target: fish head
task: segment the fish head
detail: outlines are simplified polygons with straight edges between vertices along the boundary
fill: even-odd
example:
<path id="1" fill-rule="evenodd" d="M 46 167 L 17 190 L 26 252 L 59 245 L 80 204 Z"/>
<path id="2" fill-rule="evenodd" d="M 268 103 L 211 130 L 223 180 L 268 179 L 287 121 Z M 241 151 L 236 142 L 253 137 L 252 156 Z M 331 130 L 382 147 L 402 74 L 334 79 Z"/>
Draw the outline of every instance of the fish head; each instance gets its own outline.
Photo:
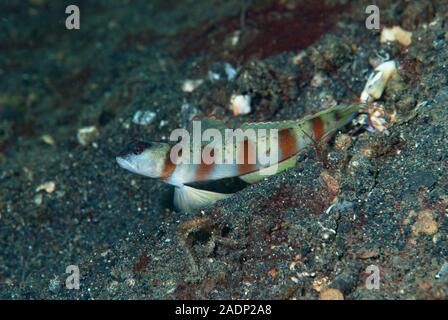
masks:
<path id="1" fill-rule="evenodd" d="M 117 163 L 123 168 L 137 174 L 153 178 L 160 178 L 165 164 L 167 155 L 170 149 L 170 144 L 163 142 L 150 142 L 134 141 L 125 146 L 116 158 Z"/>

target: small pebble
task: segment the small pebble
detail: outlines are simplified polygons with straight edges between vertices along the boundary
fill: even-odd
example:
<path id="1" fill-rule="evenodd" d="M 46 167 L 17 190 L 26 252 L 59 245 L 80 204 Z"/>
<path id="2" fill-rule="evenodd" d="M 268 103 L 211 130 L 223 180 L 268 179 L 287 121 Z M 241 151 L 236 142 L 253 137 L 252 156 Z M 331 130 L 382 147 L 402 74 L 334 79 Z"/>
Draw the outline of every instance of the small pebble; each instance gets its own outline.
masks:
<path id="1" fill-rule="evenodd" d="M 407 31 L 403 29 L 399 26 L 395 26 L 391 28 L 384 27 L 382 31 L 381 36 L 381 43 L 390 42 L 395 42 L 395 41 L 406 47 L 407 47 L 411 44 L 412 40 L 412 32 Z"/>
<path id="2" fill-rule="evenodd" d="M 45 134 L 41 136 L 42 141 L 49 145 L 55 146 L 55 142 L 52 136 L 48 134 Z"/>
<path id="3" fill-rule="evenodd" d="M 59 281 L 58 277 L 54 277 L 56 278 L 51 279 L 48 287 L 49 291 L 53 292 L 53 293 L 57 292 L 60 287 L 60 279 Z"/>
<path id="4" fill-rule="evenodd" d="M 191 93 L 203 83 L 203 81 L 202 79 L 198 79 L 194 80 L 188 79 L 189 80 L 185 80 L 182 85 L 182 91 L 185 92 Z"/>
<path id="5" fill-rule="evenodd" d="M 352 139 L 350 135 L 346 134 L 339 134 L 336 136 L 335 143 L 335 147 L 339 150 L 344 150 L 348 148 L 351 144 L 352 143 Z"/>
<path id="6" fill-rule="evenodd" d="M 344 296 L 342 292 L 340 290 L 332 288 L 327 288 L 321 291 L 319 299 L 322 300 L 344 300 Z"/>
<path id="7" fill-rule="evenodd" d="M 132 121 L 134 124 L 143 125 L 148 125 L 155 119 L 156 115 L 156 113 L 151 111 L 144 111 L 138 110 L 134 115 Z"/>
<path id="8" fill-rule="evenodd" d="M 99 135 L 99 133 L 98 129 L 94 126 L 88 126 L 90 127 L 86 127 L 78 129 L 77 137 L 78 141 L 82 146 L 86 146 L 96 139 Z"/>
<path id="9" fill-rule="evenodd" d="M 413 226 L 412 225 L 412 230 L 414 235 L 418 235 L 421 233 L 429 235 L 433 235 L 434 234 L 438 231 L 438 227 L 437 223 L 433 217 L 432 211 L 430 210 L 423 210 L 418 213 L 417 219 Z"/>
<path id="10" fill-rule="evenodd" d="M 238 115 L 247 114 L 251 112 L 251 97 L 248 95 L 235 95 L 235 94 L 231 96 L 230 103 L 230 108 L 235 116 Z"/>
<path id="11" fill-rule="evenodd" d="M 228 80 L 233 80 L 235 77 L 237 73 L 237 71 L 232 65 L 228 63 L 224 63 L 224 69 Z"/>
<path id="12" fill-rule="evenodd" d="M 47 192 L 47 193 L 51 193 L 54 192 L 55 188 L 55 183 L 52 181 L 48 182 L 47 182 L 40 185 L 36 188 L 36 192 L 42 191 L 43 190 Z"/>
<path id="13" fill-rule="evenodd" d="M 43 200 L 43 195 L 41 193 L 37 194 L 34 198 L 34 203 L 38 206 L 40 206 L 42 204 Z"/>

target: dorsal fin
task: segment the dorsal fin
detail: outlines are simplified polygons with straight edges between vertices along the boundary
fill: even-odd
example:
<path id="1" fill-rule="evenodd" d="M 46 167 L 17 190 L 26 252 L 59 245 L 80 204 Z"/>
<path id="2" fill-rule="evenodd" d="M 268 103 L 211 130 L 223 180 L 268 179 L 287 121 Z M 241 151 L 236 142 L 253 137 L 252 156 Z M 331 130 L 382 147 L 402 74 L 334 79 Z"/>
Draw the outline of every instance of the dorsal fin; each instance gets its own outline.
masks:
<path id="1" fill-rule="evenodd" d="M 291 128 L 295 127 L 299 124 L 301 119 L 296 119 L 298 120 L 284 120 L 280 121 L 260 122 L 250 122 L 252 123 L 247 122 L 243 123 L 241 127 L 242 130 L 249 129 L 280 129 Z"/>
<path id="2" fill-rule="evenodd" d="M 208 129 L 216 129 L 220 131 L 223 137 L 224 135 L 225 137 L 225 129 L 229 129 L 225 123 L 220 119 L 219 119 L 215 116 L 209 116 L 203 117 L 197 116 L 191 120 L 193 121 L 188 125 L 187 130 L 191 133 L 193 129 L 193 122 L 196 121 L 200 121 L 201 123 L 201 131 L 203 132 Z"/>

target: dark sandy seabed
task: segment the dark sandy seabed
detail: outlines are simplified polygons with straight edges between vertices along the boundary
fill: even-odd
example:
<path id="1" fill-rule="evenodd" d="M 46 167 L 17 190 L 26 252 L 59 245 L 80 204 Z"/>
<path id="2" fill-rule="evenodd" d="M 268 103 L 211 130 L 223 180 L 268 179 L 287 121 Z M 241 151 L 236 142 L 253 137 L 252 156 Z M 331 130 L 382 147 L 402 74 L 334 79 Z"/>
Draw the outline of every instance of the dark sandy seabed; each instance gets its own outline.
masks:
<path id="1" fill-rule="evenodd" d="M 380 32 L 364 28 L 366 1 L 246 1 L 112 1 L 76 1 L 18 0 L 0 2 L 0 298 L 13 299 L 252 299 L 317 299 L 327 297 L 351 299 L 446 299 L 448 295 L 447 257 L 448 251 L 448 111 L 448 6 L 446 1 L 377 1 L 383 26 L 398 25 L 414 34 L 408 49 L 396 43 L 380 43 Z M 396 122 L 390 124 L 388 136 L 366 132 L 355 135 L 337 134 L 336 143 L 310 149 L 301 156 L 296 167 L 250 186 L 216 205 L 189 213 L 177 213 L 171 206 L 172 187 L 122 170 L 115 162 L 115 155 L 130 139 L 165 140 L 173 129 L 184 126 L 194 114 L 219 114 L 231 127 L 252 120 L 275 120 L 296 118 L 321 110 L 335 101 L 345 103 L 356 101 L 372 69 L 371 62 L 388 56 L 399 61 L 399 75 L 390 82 L 381 100 L 388 110 L 397 110 Z M 252 113 L 234 118 L 227 106 L 232 93 L 248 93 L 252 98 Z M 65 30 L 65 6 L 77 3 L 81 10 L 81 30 Z M 70 265 L 80 266 L 80 290 L 65 289 L 66 267 Z M 208 70 L 220 73 L 226 61 L 238 69 L 235 79 L 208 80 Z M 369 264 L 380 268 L 380 290 L 370 290 L 365 287 Z M 131 122 L 137 110 L 156 112 L 155 120 L 144 126 Z M 77 130 L 94 125 L 97 130 L 84 147 L 78 141 Z M 185 79 L 206 79 L 192 94 L 180 90 Z M 36 191 L 39 185 L 53 181 L 54 189 Z"/>

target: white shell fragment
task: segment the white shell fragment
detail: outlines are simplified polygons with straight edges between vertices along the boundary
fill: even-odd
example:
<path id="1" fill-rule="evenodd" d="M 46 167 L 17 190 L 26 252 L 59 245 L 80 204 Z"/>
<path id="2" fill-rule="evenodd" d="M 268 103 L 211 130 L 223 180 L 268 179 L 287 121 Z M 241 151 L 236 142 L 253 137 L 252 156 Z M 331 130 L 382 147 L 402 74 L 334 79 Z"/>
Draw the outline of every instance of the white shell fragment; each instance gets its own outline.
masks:
<path id="1" fill-rule="evenodd" d="M 373 73 L 369 77 L 364 88 L 360 98 L 361 102 L 365 103 L 369 103 L 381 97 L 388 82 L 391 77 L 397 74 L 397 70 L 396 61 L 392 60 L 383 63 L 376 67 Z"/>
<path id="2" fill-rule="evenodd" d="M 41 136 L 42 141 L 49 145 L 55 146 L 55 142 L 52 136 L 48 134 L 45 134 Z"/>
<path id="3" fill-rule="evenodd" d="M 225 79 L 229 81 L 233 80 L 236 77 L 237 73 L 237 69 L 233 67 L 230 63 L 226 62 L 222 63 L 218 62 L 220 63 L 215 63 L 212 65 L 210 70 L 208 71 L 207 76 L 210 81 L 217 81 L 223 79 Z"/>
<path id="4" fill-rule="evenodd" d="M 384 27 L 381 33 L 381 40 L 380 38 L 381 43 L 390 42 L 395 42 L 395 41 L 406 47 L 407 47 L 411 44 L 412 40 L 412 32 L 407 31 L 398 26 L 395 26 L 391 28 Z"/>
<path id="5" fill-rule="evenodd" d="M 182 91 L 185 92 L 191 93 L 203 83 L 203 80 L 201 79 L 191 80 L 193 79 L 188 79 L 184 81 L 182 85 Z"/>
<path id="6" fill-rule="evenodd" d="M 40 185 L 36 188 L 36 192 L 42 191 L 43 190 L 47 192 L 47 193 L 51 193 L 54 192 L 55 188 L 55 182 L 51 181 L 49 182 L 47 182 Z"/>
<path id="7" fill-rule="evenodd" d="M 215 81 L 220 80 L 221 77 L 219 73 L 209 70 L 208 73 L 208 79 L 211 81 Z"/>
<path id="8" fill-rule="evenodd" d="M 94 126 L 88 126 L 90 127 L 85 127 L 78 129 L 77 137 L 78 141 L 81 145 L 86 146 L 94 140 L 99 136 L 99 132 L 97 128 Z"/>
<path id="9" fill-rule="evenodd" d="M 291 60 L 293 64 L 297 65 L 303 62 L 303 61 L 306 56 L 307 55 L 305 51 L 303 51 L 299 52 L 296 56 L 292 57 L 292 59 Z"/>
<path id="10" fill-rule="evenodd" d="M 232 46 L 236 46 L 239 43 L 240 39 L 241 32 L 242 31 L 238 30 L 233 33 L 231 38 L 230 39 L 230 43 Z"/>
<path id="11" fill-rule="evenodd" d="M 225 64 L 224 62 L 224 69 L 227 76 L 227 80 L 233 80 L 235 77 L 237 73 L 237 71 L 231 64 L 226 62 Z"/>
<path id="12" fill-rule="evenodd" d="M 237 95 L 233 94 L 231 97 L 230 102 L 230 108 L 235 116 L 243 114 L 247 114 L 251 112 L 251 97 L 248 95 Z"/>
<path id="13" fill-rule="evenodd" d="M 151 123 L 155 118 L 156 117 L 156 113 L 151 111 L 144 111 L 138 110 L 134 115 L 132 121 L 134 124 L 143 125 L 147 125 Z"/>

